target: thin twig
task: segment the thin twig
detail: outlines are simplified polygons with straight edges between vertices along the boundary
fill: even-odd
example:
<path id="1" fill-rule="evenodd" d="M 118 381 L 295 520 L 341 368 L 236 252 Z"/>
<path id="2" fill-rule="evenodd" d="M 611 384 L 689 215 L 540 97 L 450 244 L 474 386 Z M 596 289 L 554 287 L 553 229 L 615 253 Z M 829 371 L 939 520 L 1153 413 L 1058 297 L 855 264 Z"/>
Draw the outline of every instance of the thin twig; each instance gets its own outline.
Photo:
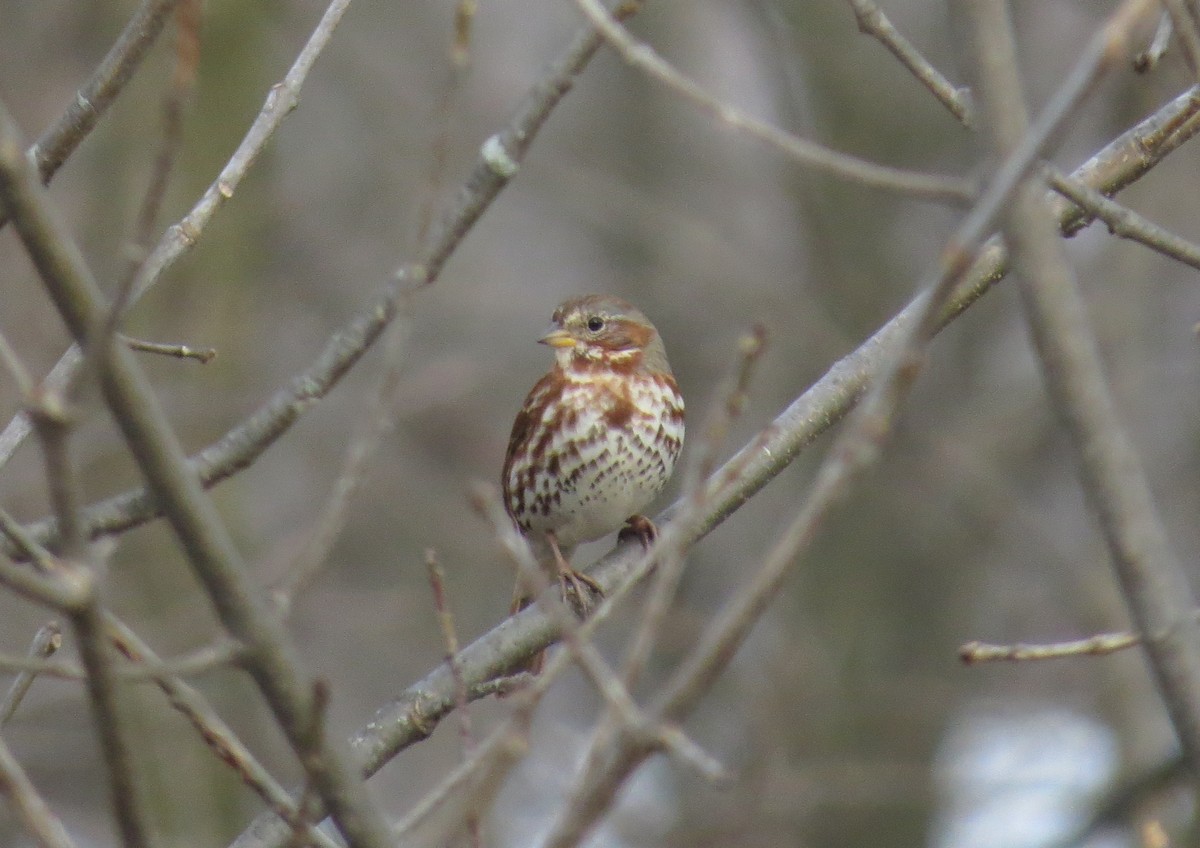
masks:
<path id="1" fill-rule="evenodd" d="M 63 825 L 39 793 L 4 740 L 0 735 L 0 796 L 4 796 L 10 807 L 40 848 L 75 848 Z"/>
<path id="2" fill-rule="evenodd" d="M 750 116 L 712 96 L 694 81 L 673 67 L 647 44 L 637 41 L 598 0 L 575 0 L 578 6 L 590 22 L 627 63 L 650 76 L 697 105 L 722 123 L 761 141 L 784 153 L 800 166 L 814 169 L 869 187 L 901 193 L 932 201 L 959 204 L 969 203 L 974 198 L 972 189 L 963 179 L 918 173 L 881 165 L 835 151 L 811 141 L 803 139 Z"/>
<path id="3" fill-rule="evenodd" d="M 371 460 L 383 437 L 393 425 L 397 391 L 402 374 L 404 346 L 411 323 L 406 319 L 391 324 L 385 346 L 384 371 L 367 402 L 361 421 L 347 447 L 342 467 L 331 492 L 298 555 L 271 590 L 271 597 L 283 616 L 287 616 L 296 597 L 316 576 L 345 525 L 352 499 L 369 471 Z M 407 303 L 408 294 L 401 294 L 402 299 Z"/>
<path id="4" fill-rule="evenodd" d="M 44 662 L 62 646 L 62 635 L 61 624 L 57 621 L 52 620 L 37 630 L 27 653 L 27 659 L 37 662 Z M 0 727 L 4 726 L 12 718 L 32 684 L 39 671 L 31 669 L 21 671 L 16 677 L 0 703 Z"/>
<path id="5" fill-rule="evenodd" d="M 450 668 L 455 687 L 455 699 L 459 717 L 459 734 L 464 754 L 469 757 L 475 744 L 469 712 L 468 690 L 462 675 L 458 659 L 460 647 L 453 615 L 450 609 L 446 593 L 444 572 L 437 558 L 436 552 L 431 548 L 426 551 L 425 560 L 434 601 L 436 615 L 446 649 L 446 660 Z"/>
<path id="6" fill-rule="evenodd" d="M 202 10 L 201 0 L 182 0 L 176 10 L 176 36 L 175 67 L 163 101 L 162 138 L 138 212 L 132 239 L 128 248 L 129 262 L 113 296 L 105 331 L 109 334 L 115 333 L 129 303 L 135 279 L 155 237 L 160 212 L 183 141 L 183 111 L 194 87 L 200 56 L 200 37 Z"/>
<path id="7" fill-rule="evenodd" d="M 643 711 L 636 703 L 623 682 L 605 660 L 590 640 L 583 636 L 580 624 L 568 609 L 560 591 L 552 589 L 547 576 L 539 566 L 526 540 L 509 519 L 498 493 L 493 486 L 479 485 L 473 491 L 473 503 L 491 525 L 493 534 L 517 569 L 519 583 L 527 587 L 554 623 L 570 655 L 603 698 L 620 732 L 634 736 L 644 744 L 670 753 L 702 776 L 714 782 L 728 781 L 728 773 L 716 760 L 676 727 L 660 723 Z M 610 599 L 606 607 L 613 607 Z"/>
<path id="8" fill-rule="evenodd" d="M 1135 56 L 1133 62 L 1134 70 L 1140 73 L 1145 73 L 1154 69 L 1165 55 L 1169 47 L 1173 26 L 1170 12 L 1164 10 L 1160 16 L 1159 22 L 1149 44 L 1146 49 Z"/>
<path id="9" fill-rule="evenodd" d="M 969 88 L 955 86 L 934 67 L 896 28 L 873 0 L 849 0 L 857 21 L 860 31 L 875 38 L 899 60 L 921 84 L 925 86 L 954 116 L 965 127 L 972 128 L 972 106 Z"/>
<path id="10" fill-rule="evenodd" d="M 459 734 L 464 761 L 470 759 L 476 747 L 469 707 L 469 692 L 462 675 L 458 657 L 460 645 L 453 615 L 450 609 L 445 584 L 445 576 L 434 549 L 426 550 L 425 558 L 429 581 L 433 596 L 436 616 L 446 649 L 446 661 L 450 668 L 455 688 L 456 711 L 458 716 Z M 482 848 L 481 824 L 478 814 L 468 810 L 466 824 L 473 848 Z"/>
<path id="11" fill-rule="evenodd" d="M 164 675 L 179 677 L 201 676 L 219 670 L 238 667 L 242 651 L 238 644 L 228 641 L 199 648 L 171 659 L 150 661 L 136 666 L 119 666 L 114 669 L 114 675 L 122 681 L 137 682 L 155 680 Z M 56 662 L 29 657 L 0 656 L 0 672 L 11 672 L 28 673 L 67 680 L 83 680 L 87 673 L 79 665 L 66 662 Z"/>
<path id="12" fill-rule="evenodd" d="M 684 506 L 676 515 L 672 524 L 686 527 L 702 512 L 708 492 L 706 481 L 712 476 L 732 423 L 739 417 L 747 401 L 750 382 L 755 368 L 766 346 L 767 331 L 764 325 L 757 325 L 740 340 L 737 367 L 726 388 L 721 392 L 702 430 L 698 448 L 693 448 L 693 459 L 687 471 L 679 500 Z M 659 637 L 683 573 L 684 535 L 679 533 L 662 540 L 660 561 L 654 586 L 647 600 L 637 629 L 626 652 L 622 668 L 622 683 L 630 691 L 635 687 Z"/>
<path id="13" fill-rule="evenodd" d="M 216 357 L 218 352 L 215 348 L 193 348 L 186 345 L 157 343 L 123 336 L 123 340 L 131 350 L 184 359 L 192 359 L 204 364 L 208 364 Z"/>
<path id="14" fill-rule="evenodd" d="M 1022 134 L 973 209 L 951 238 L 944 262 L 918 296 L 919 305 L 914 322 L 887 354 L 885 367 L 822 464 L 805 503 L 780 535 L 749 584 L 728 602 L 702 634 L 696 648 L 683 659 L 654 702 L 652 714 L 668 722 L 680 721 L 712 686 L 776 594 L 797 556 L 809 546 L 819 527 L 867 467 L 873 463 L 893 425 L 895 413 L 911 387 L 947 300 L 982 246 L 984 237 L 1020 185 L 1044 146 L 1106 68 L 1115 64 L 1111 45 L 1125 33 L 1141 6 L 1135 1 L 1124 4 L 1096 36 L 1036 124 Z M 580 843 L 610 807 L 625 780 L 655 749 L 630 734 L 621 733 L 610 748 L 608 757 L 580 777 L 544 843 L 547 848 L 572 848 Z"/>
<path id="15" fill-rule="evenodd" d="M 1100 656 L 1115 653 L 1141 644 L 1142 640 L 1139 634 L 1124 632 L 1114 632 L 1095 635 L 1084 639 L 1048 644 L 1034 644 L 1020 643 L 1009 645 L 996 644 L 973 641 L 963 644 L 958 650 L 959 658 L 967 665 L 1001 661 L 1013 662 L 1042 660 L 1084 656 Z"/>
<path id="16" fill-rule="evenodd" d="M 451 130 L 458 115 L 460 102 L 469 67 L 472 25 L 477 9 L 476 0 L 457 0 L 454 16 L 454 35 L 449 51 L 450 66 L 448 79 L 443 88 L 434 121 L 436 131 L 432 144 L 432 154 L 424 201 L 420 207 L 416 244 L 424 248 L 433 222 L 438 200 L 446 179 L 451 143 Z"/>
<path id="17" fill-rule="evenodd" d="M 4 334 L 0 331 L 0 363 L 9 373 L 22 397 L 28 399 L 34 388 L 34 382 L 29 370 L 20 356 Z"/>
<path id="18" fill-rule="evenodd" d="M 94 570 L 88 567 L 88 553 L 78 515 L 79 503 L 78 479 L 69 455 L 69 424 L 62 399 L 51 392 L 35 392 L 29 413 L 41 445 L 50 497 L 62 535 L 64 559 L 60 563 L 60 569 L 73 574 L 76 583 L 81 586 L 82 602 L 64 610 L 70 621 L 83 668 L 94 722 L 108 776 L 110 797 L 123 844 L 128 848 L 147 848 L 151 843 L 144 810 L 143 787 L 135 773 L 128 726 L 118 699 L 111 649 L 103 634 L 102 616 L 94 586 Z M 9 207 L 15 228 L 24 235 L 27 220 L 23 212 L 14 204 Z"/>
<path id="19" fill-rule="evenodd" d="M 79 89 L 65 113 L 29 148 L 28 155 L 36 163 L 41 179 L 47 183 L 96 124 L 134 74 L 151 46 L 161 32 L 172 9 L 180 0 L 144 0 L 124 28 L 116 41 L 84 85 Z M 0 227 L 8 220 L 7 212 L 0 210 Z"/>
<path id="20" fill-rule="evenodd" d="M 1127 207 L 1112 200 L 1082 183 L 1061 173 L 1057 168 L 1047 165 L 1043 167 L 1048 183 L 1055 191 L 1078 205 L 1091 216 L 1103 220 L 1111 233 L 1121 238 L 1136 241 L 1160 253 L 1195 268 L 1200 269 L 1200 246 L 1170 232 L 1148 220 Z"/>

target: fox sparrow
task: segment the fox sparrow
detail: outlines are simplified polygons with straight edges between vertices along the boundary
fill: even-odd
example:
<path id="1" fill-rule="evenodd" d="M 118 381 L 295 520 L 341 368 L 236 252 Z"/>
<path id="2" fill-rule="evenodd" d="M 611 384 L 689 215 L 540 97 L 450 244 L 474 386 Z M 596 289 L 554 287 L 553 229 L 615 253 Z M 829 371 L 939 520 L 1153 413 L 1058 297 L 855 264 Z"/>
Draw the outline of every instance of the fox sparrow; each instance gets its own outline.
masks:
<path id="1" fill-rule="evenodd" d="M 587 606 L 584 588 L 601 595 L 598 584 L 572 568 L 569 560 L 575 545 L 600 538 L 627 523 L 644 541 L 654 533 L 650 520 L 636 514 L 658 494 L 670 476 L 684 439 L 684 405 L 658 333 L 642 312 L 618 297 L 590 294 L 563 302 L 554 313 L 550 330 L 539 340 L 555 350 L 555 364 L 530 392 L 514 422 L 504 463 L 502 484 L 506 510 L 528 540 L 540 564 L 554 567 L 563 585 L 564 598 L 572 597 L 581 609 Z M 519 587 L 513 611 L 528 602 Z"/>

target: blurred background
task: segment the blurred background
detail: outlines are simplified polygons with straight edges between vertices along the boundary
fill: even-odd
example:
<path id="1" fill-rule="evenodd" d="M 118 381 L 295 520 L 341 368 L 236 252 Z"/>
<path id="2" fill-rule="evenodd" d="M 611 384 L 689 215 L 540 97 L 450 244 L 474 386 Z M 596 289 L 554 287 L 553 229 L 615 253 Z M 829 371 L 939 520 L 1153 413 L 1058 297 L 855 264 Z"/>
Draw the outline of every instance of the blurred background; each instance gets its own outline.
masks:
<path id="1" fill-rule="evenodd" d="M 1064 436 L 1048 406 L 1012 285 L 1005 281 L 941 335 L 886 455 L 795 568 L 782 595 L 686 729 L 738 775 L 733 787 L 717 789 L 661 758 L 636 773 L 594 846 L 1040 846 L 1068 832 L 1107 790 L 1169 756 L 1176 742 L 1140 654 L 966 669 L 956 655 L 965 640 L 1049 642 L 1127 627 L 1127 616 Z M 762 319 L 772 332 L 749 405 L 728 446 L 731 452 L 908 301 L 961 212 L 808 173 L 757 142 L 734 134 L 603 50 L 547 123 L 519 174 L 456 251 L 437 284 L 416 297 L 395 429 L 385 437 L 326 570 L 300 599 L 289 624 L 310 668 L 333 684 L 332 729 L 343 736 L 442 659 L 423 551 L 437 549 L 462 639 L 471 640 L 505 617 L 513 575 L 465 496 L 472 481 L 497 481 L 512 416 L 551 358 L 535 341 L 558 301 L 580 292 L 614 292 L 639 304 L 663 333 L 694 424 L 701 420 L 747 326 Z M 357 0 L 307 81 L 298 108 L 196 248 L 135 308 L 125 329 L 147 339 L 218 348 L 213 364 L 144 359 L 189 452 L 211 443 L 313 360 L 327 336 L 368 304 L 415 249 L 447 90 L 454 3 Z M 845 1 L 652 2 L 630 27 L 718 97 L 798 134 L 882 163 L 949 174 L 977 174 L 976 141 L 873 40 L 860 34 Z M 1117 397 L 1182 560 L 1194 564 L 1200 545 L 1197 438 L 1200 427 L 1200 285 L 1195 272 L 1093 226 L 1069 242 Z M 215 0 L 205 6 L 201 68 L 163 224 L 181 217 L 216 174 L 324 11 L 316 0 L 244 4 Z M 264 584 L 287 567 L 323 507 L 383 362 L 375 350 L 255 465 L 214 490 L 219 506 Z M 51 192 L 100 280 L 112 289 L 161 135 L 162 99 L 173 61 L 171 27 L 134 81 L 56 178 Z M 445 151 L 448 194 L 582 22 L 572 3 L 481 2 Z M 30 139 L 59 117 L 137 4 L 0 0 L 0 93 Z M 151 686 L 132 688 L 139 762 L 153 777 L 152 820 L 164 846 L 224 846 L 261 807 Z M 81 686 L 40 679 L 4 735 L 80 846 L 114 844 L 105 780 Z M 655 656 L 647 692 L 688 649 L 715 610 L 746 580 L 805 494 L 827 437 L 694 550 L 666 641 Z M 104 599 L 166 657 L 211 642 L 221 631 L 169 532 L 159 523 L 122 536 L 105 573 Z M 556 685 L 536 717 L 531 755 L 507 783 L 484 831 L 488 846 L 530 845 L 546 829 L 569 786 L 599 699 L 577 674 Z M 1113 73 L 1079 113 L 1052 158 L 1068 170 L 1189 85 L 1188 70 L 1173 52 L 1153 74 Z M 1059 83 L 1113 3 L 1014 2 L 1027 94 L 1035 111 Z M 67 337 L 10 228 L 0 231 L 0 327 L 39 376 L 62 354 Z M 1121 196 L 1132 207 L 1186 238 L 1200 240 L 1200 144 L 1193 141 Z M 85 385 L 77 394 L 75 452 L 89 500 L 126 489 L 138 479 L 101 403 Z M 399 817 L 461 757 L 454 720 L 386 766 L 370 785 L 389 813 Z M 196 682 L 289 786 L 299 775 L 257 694 L 241 675 L 219 671 Z M 952 81 L 968 78 L 945 2 L 889 0 L 885 12 Z M 48 513 L 40 453 L 28 443 L 0 476 L 0 503 L 24 520 Z M 0 652 L 20 655 L 47 612 L 0 594 Z M 1166 793 L 1138 815 L 1181 833 L 1197 813 L 1189 796 Z M 488 700 L 471 708 L 480 734 L 511 708 Z M 636 604 L 600 637 L 613 658 Z M 9 379 L 0 379 L 2 420 L 19 410 L 20 397 Z M 0 844 L 31 845 L 17 824 L 0 816 Z M 1117 829 L 1092 844 L 1131 845 L 1137 834 Z M 603 542 L 581 552 L 579 565 L 607 549 Z"/>

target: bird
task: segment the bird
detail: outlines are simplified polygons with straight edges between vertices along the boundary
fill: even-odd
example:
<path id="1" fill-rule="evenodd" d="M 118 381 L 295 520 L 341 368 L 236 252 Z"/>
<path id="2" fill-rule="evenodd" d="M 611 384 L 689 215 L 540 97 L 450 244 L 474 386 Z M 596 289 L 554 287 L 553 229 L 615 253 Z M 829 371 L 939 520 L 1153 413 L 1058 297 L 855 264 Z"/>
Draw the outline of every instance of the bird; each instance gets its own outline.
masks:
<path id="1" fill-rule="evenodd" d="M 648 545 L 657 533 L 651 521 L 638 513 L 658 495 L 671 476 L 685 439 L 685 405 L 657 329 L 639 309 L 619 297 L 594 293 L 565 300 L 553 313 L 550 329 L 538 340 L 554 350 L 552 369 L 533 386 L 515 418 L 504 461 L 501 480 L 505 511 L 527 540 L 538 563 L 559 577 L 564 599 L 585 611 L 592 596 L 603 597 L 602 589 L 591 577 L 572 568 L 571 557 L 576 545 L 598 539 L 624 526 Z M 530 603 L 519 579 L 512 613 Z M 541 664 L 536 657 L 531 670 Z"/>

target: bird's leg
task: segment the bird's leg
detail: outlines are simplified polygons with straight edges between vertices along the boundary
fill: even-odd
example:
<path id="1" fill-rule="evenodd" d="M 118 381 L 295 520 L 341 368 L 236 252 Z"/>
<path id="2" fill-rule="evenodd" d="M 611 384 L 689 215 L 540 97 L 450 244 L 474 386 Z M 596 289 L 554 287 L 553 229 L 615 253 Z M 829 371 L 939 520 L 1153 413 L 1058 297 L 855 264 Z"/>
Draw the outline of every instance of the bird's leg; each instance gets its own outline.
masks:
<path id="1" fill-rule="evenodd" d="M 604 590 L 595 580 L 586 574 L 573 569 L 561 552 L 556 535 L 551 531 L 547 531 L 545 535 L 553 553 L 564 602 L 569 603 L 581 617 L 585 617 L 595 606 L 594 600 L 604 598 Z M 584 586 L 588 591 L 584 592 Z"/>
<path id="2" fill-rule="evenodd" d="M 633 537 L 642 543 L 643 548 L 649 548 L 658 536 L 658 531 L 652 520 L 643 515 L 636 514 L 629 517 L 625 524 L 619 532 L 618 539 L 621 543 Z"/>

